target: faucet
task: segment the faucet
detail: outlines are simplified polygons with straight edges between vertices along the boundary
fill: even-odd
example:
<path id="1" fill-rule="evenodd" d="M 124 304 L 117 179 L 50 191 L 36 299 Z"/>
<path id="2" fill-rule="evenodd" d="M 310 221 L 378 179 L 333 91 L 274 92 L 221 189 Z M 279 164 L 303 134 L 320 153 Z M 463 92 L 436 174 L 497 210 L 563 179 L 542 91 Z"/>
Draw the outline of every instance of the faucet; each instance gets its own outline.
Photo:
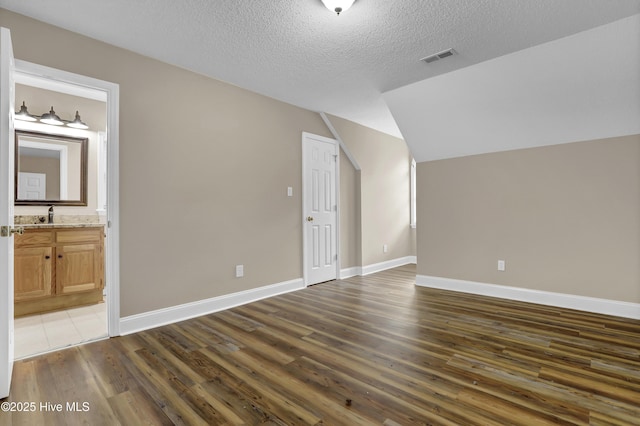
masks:
<path id="1" fill-rule="evenodd" d="M 48 210 L 48 223 L 51 224 L 53 223 L 54 219 L 54 213 L 53 206 L 52 204 Z"/>

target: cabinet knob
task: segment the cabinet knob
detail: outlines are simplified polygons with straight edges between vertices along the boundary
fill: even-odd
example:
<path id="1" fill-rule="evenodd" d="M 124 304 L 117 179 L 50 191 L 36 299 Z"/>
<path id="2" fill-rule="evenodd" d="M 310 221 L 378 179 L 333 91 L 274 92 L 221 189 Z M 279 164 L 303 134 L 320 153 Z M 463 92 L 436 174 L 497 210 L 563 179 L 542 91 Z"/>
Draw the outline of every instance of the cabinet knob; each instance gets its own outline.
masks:
<path id="1" fill-rule="evenodd" d="M 63 255 L 59 254 L 57 257 L 60 259 L 63 258 Z"/>
<path id="2" fill-rule="evenodd" d="M 50 259 L 50 257 L 51 256 L 47 255 L 46 254 L 45 259 Z"/>

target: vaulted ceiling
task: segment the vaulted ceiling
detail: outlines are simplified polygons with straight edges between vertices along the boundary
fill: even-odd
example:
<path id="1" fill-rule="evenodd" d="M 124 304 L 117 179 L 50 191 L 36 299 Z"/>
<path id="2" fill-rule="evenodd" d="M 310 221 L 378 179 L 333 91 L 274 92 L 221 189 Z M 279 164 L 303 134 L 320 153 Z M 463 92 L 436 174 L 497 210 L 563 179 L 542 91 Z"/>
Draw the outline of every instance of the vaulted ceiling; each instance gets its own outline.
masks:
<path id="1" fill-rule="evenodd" d="M 352 8 L 338 16 L 326 9 L 320 0 L 135 0 L 32 0 L 26 1 L 0 0 L 0 7 L 272 97 L 305 108 L 329 113 L 399 137 L 402 135 L 384 97 L 383 93 L 609 23 L 640 13 L 639 0 L 357 0 Z M 454 48 L 458 55 L 429 64 L 419 59 L 448 48 Z"/>

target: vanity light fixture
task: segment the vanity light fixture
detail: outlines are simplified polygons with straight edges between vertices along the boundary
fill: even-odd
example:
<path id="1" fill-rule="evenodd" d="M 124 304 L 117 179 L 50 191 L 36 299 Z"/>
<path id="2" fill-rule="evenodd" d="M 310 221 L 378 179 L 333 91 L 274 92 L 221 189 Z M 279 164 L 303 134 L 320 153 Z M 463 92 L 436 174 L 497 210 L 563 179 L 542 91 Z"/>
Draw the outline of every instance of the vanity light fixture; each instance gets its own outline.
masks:
<path id="1" fill-rule="evenodd" d="M 38 120 L 36 116 L 31 115 L 28 111 L 24 101 L 23 102 L 23 103 L 21 107 L 20 106 L 20 111 L 15 114 L 15 118 L 19 120 L 33 122 Z"/>
<path id="2" fill-rule="evenodd" d="M 59 126 L 64 124 L 64 123 L 55 112 L 52 106 L 49 112 L 44 114 L 40 117 L 40 122 L 47 124 Z"/>
<path id="3" fill-rule="evenodd" d="M 88 126 L 83 122 L 82 122 L 78 111 L 76 111 L 75 115 L 75 119 L 72 121 L 67 123 L 67 126 L 78 129 L 88 129 Z"/>
<path id="4" fill-rule="evenodd" d="M 335 12 L 338 16 L 342 12 L 343 12 L 349 9 L 353 4 L 356 0 L 322 0 L 323 4 L 331 11 Z"/>
<path id="5" fill-rule="evenodd" d="M 61 119 L 55 112 L 52 106 L 49 112 L 39 116 L 30 114 L 28 111 L 24 101 L 19 111 L 15 114 L 15 119 L 19 120 L 32 122 L 39 121 L 45 124 L 59 126 L 66 125 L 66 126 L 78 129 L 88 129 L 89 127 L 83 122 L 82 122 L 78 111 L 76 111 L 74 120 L 70 121 Z"/>

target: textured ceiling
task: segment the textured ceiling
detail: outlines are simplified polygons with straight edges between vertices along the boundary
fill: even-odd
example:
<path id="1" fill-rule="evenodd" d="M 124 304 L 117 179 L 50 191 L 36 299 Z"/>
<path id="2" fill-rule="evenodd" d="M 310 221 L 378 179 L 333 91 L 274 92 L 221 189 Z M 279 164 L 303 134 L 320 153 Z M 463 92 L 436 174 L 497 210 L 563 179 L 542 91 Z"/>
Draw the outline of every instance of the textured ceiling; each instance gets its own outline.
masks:
<path id="1" fill-rule="evenodd" d="M 316 111 L 323 111 L 396 136 L 401 135 L 382 97 L 383 92 L 614 21 L 640 12 L 639 0 L 357 0 L 351 9 L 339 16 L 328 11 L 319 0 L 107 0 L 0 0 L 0 7 L 19 13 L 287 102 Z M 453 48 L 460 54 L 432 64 L 420 62 L 421 58 L 448 48 Z"/>
<path id="2" fill-rule="evenodd" d="M 618 21 L 445 74 L 408 85 L 383 94 L 416 161 L 420 162 L 486 153 L 640 134 L 640 14 Z"/>

